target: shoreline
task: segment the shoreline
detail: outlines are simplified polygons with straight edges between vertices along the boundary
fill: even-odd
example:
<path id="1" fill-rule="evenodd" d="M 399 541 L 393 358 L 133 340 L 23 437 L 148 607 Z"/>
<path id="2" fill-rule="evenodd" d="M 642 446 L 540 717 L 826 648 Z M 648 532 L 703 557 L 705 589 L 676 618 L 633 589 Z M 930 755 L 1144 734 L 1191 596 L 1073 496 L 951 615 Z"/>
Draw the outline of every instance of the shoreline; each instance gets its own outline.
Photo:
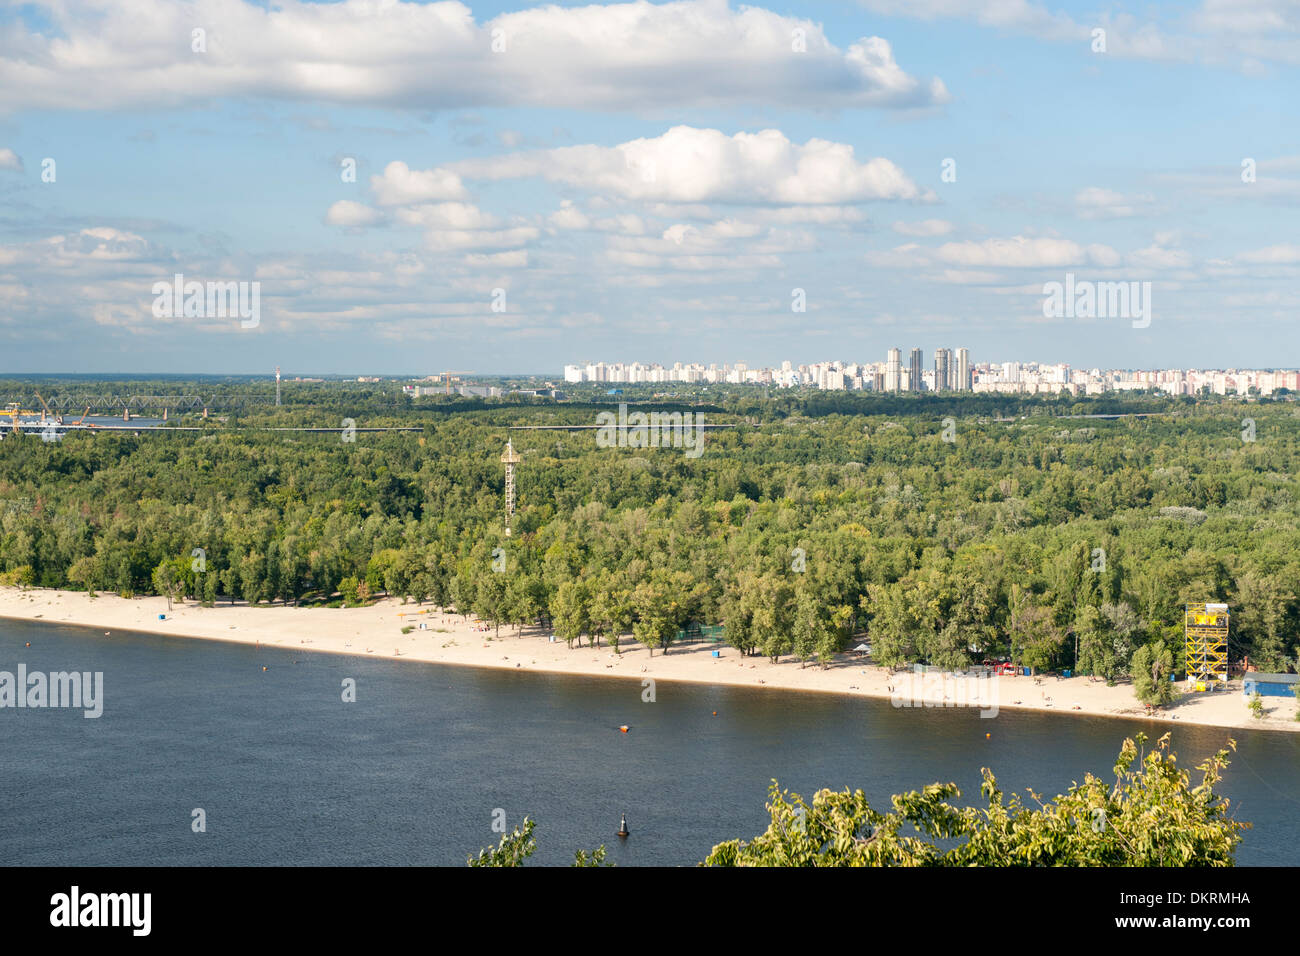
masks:
<path id="1" fill-rule="evenodd" d="M 519 637 L 512 626 L 503 625 L 499 638 L 492 627 L 430 605 L 417 605 L 386 598 L 362 608 L 302 608 L 234 603 L 205 609 L 194 603 L 175 604 L 169 612 L 165 597 L 122 598 L 116 595 L 0 586 L 0 619 L 82 626 L 110 632 L 120 630 L 166 636 L 385 659 L 586 676 L 616 677 L 636 682 L 639 697 L 647 681 L 691 683 L 825 693 L 890 700 L 897 706 L 925 710 L 959 706 L 978 707 L 983 711 L 1022 710 L 1149 721 L 1170 726 L 1185 724 L 1244 730 L 1300 731 L 1294 699 L 1264 698 L 1268 716 L 1259 721 L 1250 714 L 1238 680 L 1224 692 L 1186 695 L 1163 712 L 1148 715 L 1129 685 L 1107 686 L 1084 677 L 999 677 L 992 680 L 925 678 L 908 671 L 891 672 L 846 651 L 828 668 L 802 667 L 789 656 L 774 665 L 765 657 L 744 657 L 726 644 L 698 643 L 673 646 L 667 654 L 651 655 L 630 637 L 620 641 L 619 655 L 605 645 L 568 648 L 561 640 L 551 643 L 542 629 L 525 627 Z M 402 635 L 402 626 L 415 628 Z"/>

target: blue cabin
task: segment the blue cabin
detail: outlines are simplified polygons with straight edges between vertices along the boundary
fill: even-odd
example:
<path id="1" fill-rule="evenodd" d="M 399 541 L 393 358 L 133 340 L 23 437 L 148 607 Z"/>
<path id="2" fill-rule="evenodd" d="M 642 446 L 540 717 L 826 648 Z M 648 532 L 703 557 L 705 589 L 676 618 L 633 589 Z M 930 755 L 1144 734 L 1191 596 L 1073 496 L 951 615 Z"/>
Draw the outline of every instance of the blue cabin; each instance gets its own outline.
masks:
<path id="1" fill-rule="evenodd" d="M 1276 674 L 1251 671 L 1244 674 L 1244 695 L 1249 696 L 1256 692 L 1265 697 L 1293 697 L 1293 688 L 1300 680 L 1300 675 L 1294 674 Z"/>

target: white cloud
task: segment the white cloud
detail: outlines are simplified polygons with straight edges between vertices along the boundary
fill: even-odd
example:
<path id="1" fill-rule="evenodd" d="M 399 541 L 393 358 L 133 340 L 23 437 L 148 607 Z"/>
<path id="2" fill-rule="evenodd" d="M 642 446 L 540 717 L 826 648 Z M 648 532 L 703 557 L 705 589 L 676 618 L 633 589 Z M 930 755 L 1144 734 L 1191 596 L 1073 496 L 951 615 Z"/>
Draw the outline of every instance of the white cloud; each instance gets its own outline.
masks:
<path id="1" fill-rule="evenodd" d="M 880 157 L 859 162 L 852 146 L 814 138 L 800 146 L 775 129 L 729 136 L 717 130 L 677 126 L 658 137 L 637 139 L 612 147 L 585 145 L 450 163 L 448 170 L 468 179 L 502 180 L 534 177 L 635 200 L 693 203 L 713 201 L 788 205 L 845 203 L 887 199 L 917 200 L 931 198 L 891 161 Z"/>
<path id="2" fill-rule="evenodd" d="M 1257 264 L 1268 265 L 1300 263 L 1300 245 L 1288 243 L 1283 243 L 1241 253 L 1235 257 L 1235 261 L 1247 264 Z"/>
<path id="3" fill-rule="evenodd" d="M 340 200 L 332 204 L 327 211 L 325 219 L 327 224 L 336 226 L 351 227 L 361 227 L 375 225 L 383 221 L 384 217 L 380 211 L 355 201 L 349 200 Z"/>
<path id="4" fill-rule="evenodd" d="M 864 223 L 867 219 L 866 214 L 860 209 L 850 206 L 795 206 L 782 208 L 755 209 L 746 213 L 748 217 L 757 221 L 787 224 L 801 224 L 828 225 Z"/>
<path id="5" fill-rule="evenodd" d="M 18 172 L 22 172 L 24 168 L 21 158 L 10 148 L 0 148 L 0 170 L 9 170 Z"/>
<path id="6" fill-rule="evenodd" d="M 220 97 L 253 96 L 344 105 L 431 109 L 530 106 L 611 110 L 711 106 L 926 107 L 949 100 L 942 81 L 911 76 L 896 63 L 889 43 L 878 37 L 863 37 L 841 51 L 815 22 L 746 5 L 732 10 L 724 0 L 538 7 L 505 13 L 479 24 L 468 6 L 456 1 L 344 0 L 327 4 L 288 0 L 266 5 L 248 0 L 135 0 L 126 4 L 97 0 L 48 0 L 7 30 L 0 48 L 0 109 L 97 109 L 172 106 Z M 205 29 L 206 52 L 191 50 L 191 30 Z M 805 51 L 794 53 L 794 31 L 803 30 Z M 505 49 L 494 53 L 494 33 Z"/>
<path id="7" fill-rule="evenodd" d="M 571 201 L 566 199 L 561 201 L 561 207 L 549 217 L 548 222 L 551 226 L 560 229 L 585 230 L 591 228 L 591 221 L 588 216 Z"/>
<path id="8" fill-rule="evenodd" d="M 1125 257 L 1125 262 L 1131 266 L 1156 270 L 1175 269 L 1186 269 L 1191 267 L 1192 261 L 1191 256 L 1184 250 L 1168 248 L 1158 243 L 1153 245 L 1130 253 Z"/>
<path id="9" fill-rule="evenodd" d="M 490 254 L 470 254 L 465 257 L 466 264 L 478 268 L 523 268 L 527 267 L 529 260 L 528 250 L 512 250 L 512 251 Z"/>
<path id="10" fill-rule="evenodd" d="M 1124 258 L 1114 248 L 1099 244 L 1082 244 L 1066 239 L 1017 235 L 1009 238 L 995 238 L 978 241 L 947 242 L 937 247 L 924 246 L 914 242 L 887 249 L 867 252 L 864 259 L 871 265 L 884 270 L 925 272 L 932 281 L 961 284 L 987 284 L 1000 280 L 993 269 L 1057 268 L 1080 265 L 1108 268 L 1120 265 Z"/>
<path id="11" fill-rule="evenodd" d="M 664 256 L 610 248 L 605 254 L 606 259 L 616 264 L 642 268 L 668 268 L 691 272 L 704 272 L 728 270 L 750 271 L 769 270 L 782 267 L 781 259 L 774 255 L 696 255 Z"/>
<path id="12" fill-rule="evenodd" d="M 663 231 L 662 238 L 680 246 L 689 240 L 692 246 L 705 243 L 712 245 L 732 239 L 743 238 L 751 238 L 761 233 L 761 227 L 755 224 L 728 219 L 703 227 L 699 227 L 687 224 L 676 224 Z"/>
<path id="13" fill-rule="evenodd" d="M 1099 245 L 1083 246 L 1070 240 L 1051 238 L 1028 238 L 1023 235 L 1010 238 L 946 243 L 934 251 L 935 258 L 944 263 L 962 267 L 994 267 L 1017 268 L 1052 267 L 1088 263 L 1105 266 L 1117 264 L 1120 256 L 1110 247 Z"/>
<path id="14" fill-rule="evenodd" d="M 1051 14 L 1042 5 L 1022 0 L 861 0 L 862 5 L 875 13 L 892 16 L 905 16 L 925 20 L 948 18 L 971 20 L 983 26 L 1025 32 L 1046 39 L 1066 39 L 1088 36 L 1088 31 L 1063 13 Z"/>
<path id="15" fill-rule="evenodd" d="M 647 228 L 645 222 L 640 216 L 630 213 L 626 213 L 598 220 L 592 224 L 594 228 L 600 231 L 618 233 L 626 235 L 641 235 L 645 233 Z"/>
<path id="16" fill-rule="evenodd" d="M 938 281 L 948 284 L 969 285 L 990 285 L 1001 281 L 1002 277 L 997 273 L 975 270 L 966 270 L 944 269 L 932 278 Z"/>
<path id="17" fill-rule="evenodd" d="M 1300 6 L 1293 0 L 1205 0 L 1196 11 L 1182 11 L 1178 5 L 1165 5 L 1172 13 L 1162 20 L 1152 19 L 1143 22 L 1128 13 L 1102 13 L 1078 22 L 1064 12 L 1051 12 L 1046 5 L 1025 0 L 860 0 L 861 4 L 876 13 L 927 20 L 943 18 L 966 20 L 987 27 L 1029 35 L 1043 40 L 1073 44 L 1082 52 L 1091 52 L 1091 31 L 1098 26 L 1106 31 L 1106 56 L 1173 62 L 1200 62 L 1248 71 L 1257 69 L 1259 61 L 1300 64 Z M 1155 17 L 1164 11 L 1152 6 L 1147 13 Z"/>
<path id="18" fill-rule="evenodd" d="M 522 246 L 538 238 L 540 231 L 532 227 L 516 227 L 497 231 L 485 230 L 431 230 L 425 234 L 425 247 L 431 251 L 440 252 L 475 249 L 510 249 Z"/>
<path id="19" fill-rule="evenodd" d="M 1075 203 L 1078 215 L 1085 219 L 1104 219 L 1133 217 L 1150 211 L 1155 197 L 1148 194 L 1138 194 L 1127 196 L 1116 191 L 1099 187 L 1088 187 L 1079 191 L 1075 196 Z"/>
<path id="20" fill-rule="evenodd" d="M 395 161 L 388 164 L 381 175 L 372 176 L 370 180 L 372 190 L 378 203 L 385 206 L 440 200 L 457 200 L 467 198 L 467 192 L 459 176 L 445 170 L 437 168 L 421 171 L 412 171 L 405 162 Z"/>
<path id="21" fill-rule="evenodd" d="M 1191 18 L 1194 28 L 1207 36 L 1217 38 L 1220 46 L 1244 56 L 1293 64 L 1300 63 L 1300 7 L 1292 0 L 1204 0 L 1201 7 Z"/>
<path id="22" fill-rule="evenodd" d="M 108 227 L 85 228 L 76 233 L 55 236 L 18 246 L 6 247 L 8 258 L 0 258 L 0 262 L 38 264 L 53 268 L 82 269 L 97 263 L 116 263 L 132 261 L 146 261 L 157 258 L 158 253 L 146 239 L 136 234 Z"/>
<path id="23" fill-rule="evenodd" d="M 434 204 L 424 204 L 398 209 L 395 214 L 396 220 L 406 225 L 432 229 L 450 229 L 473 230 L 492 229 L 500 224 L 499 218 L 485 213 L 473 204 L 457 202 L 447 202 Z"/>
<path id="24" fill-rule="evenodd" d="M 635 236 L 644 234 L 647 230 L 646 222 L 641 216 L 633 213 L 624 213 L 593 220 L 570 200 L 561 200 L 561 208 L 547 218 L 547 223 L 554 229 L 562 229 L 585 231 L 589 230 Z"/>
<path id="25" fill-rule="evenodd" d="M 934 237 L 948 234 L 953 231 L 953 223 L 937 219 L 928 219 L 917 222 L 908 222 L 898 221 L 894 222 L 892 227 L 894 231 L 900 234 L 913 237 Z"/>

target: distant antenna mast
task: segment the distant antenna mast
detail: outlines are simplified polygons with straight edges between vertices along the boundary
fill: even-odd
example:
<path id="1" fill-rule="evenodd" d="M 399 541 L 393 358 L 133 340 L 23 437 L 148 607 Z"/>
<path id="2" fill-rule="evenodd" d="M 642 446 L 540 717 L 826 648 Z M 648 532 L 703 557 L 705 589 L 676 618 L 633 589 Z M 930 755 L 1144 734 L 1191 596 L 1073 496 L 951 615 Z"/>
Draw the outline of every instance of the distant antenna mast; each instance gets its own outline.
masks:
<path id="1" fill-rule="evenodd" d="M 512 442 L 508 440 L 507 448 L 501 457 L 501 461 L 505 467 L 505 491 L 506 535 L 509 536 L 511 532 L 510 527 L 515 509 L 515 465 L 521 461 L 520 457 L 513 449 Z"/>
<path id="2" fill-rule="evenodd" d="M 280 389 L 281 371 L 278 365 L 275 370 L 276 380 L 275 404 L 278 408 L 281 404 L 281 396 Z"/>

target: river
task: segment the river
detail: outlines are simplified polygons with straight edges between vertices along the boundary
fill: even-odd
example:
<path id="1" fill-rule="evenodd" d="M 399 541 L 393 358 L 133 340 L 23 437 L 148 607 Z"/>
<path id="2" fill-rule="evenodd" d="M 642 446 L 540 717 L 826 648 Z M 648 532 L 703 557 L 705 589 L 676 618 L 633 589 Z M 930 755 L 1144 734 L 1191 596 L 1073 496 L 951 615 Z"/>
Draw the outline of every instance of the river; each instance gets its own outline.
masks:
<path id="1" fill-rule="evenodd" d="M 1144 730 L 1153 738 L 1169 727 L 1140 721 L 1004 711 L 986 720 L 974 710 L 894 709 L 888 702 L 820 694 L 658 682 L 654 702 L 643 701 L 640 682 L 345 657 L 208 641 L 0 620 L 0 670 L 103 672 L 104 715 L 89 720 L 78 710 L 0 709 L 0 860 L 9 865 L 463 865 L 467 853 L 497 842 L 493 819 L 515 826 L 526 814 L 538 821 L 536 864 L 567 864 L 576 849 L 605 844 L 617 865 L 693 865 L 724 839 L 757 835 L 767 826 L 764 800 L 770 779 L 807 796 L 820 787 L 863 789 L 875 807 L 887 807 L 889 794 L 951 779 L 977 804 L 981 766 L 991 765 L 1004 789 L 1056 794 L 1090 770 L 1107 779 L 1123 738 Z M 1232 798 L 1238 818 L 1254 823 L 1237 852 L 1242 865 L 1297 865 L 1300 848 L 1300 737 L 1289 734 L 1183 726 L 1173 732 L 1181 765 L 1190 767 L 1234 734 L 1239 744 L 1221 791 Z M 356 702 L 343 702 L 343 681 L 356 681 Z M 624 811 L 632 834 L 624 843 L 615 834 Z M 197 809 L 203 810 L 205 833 L 192 830 Z"/>

